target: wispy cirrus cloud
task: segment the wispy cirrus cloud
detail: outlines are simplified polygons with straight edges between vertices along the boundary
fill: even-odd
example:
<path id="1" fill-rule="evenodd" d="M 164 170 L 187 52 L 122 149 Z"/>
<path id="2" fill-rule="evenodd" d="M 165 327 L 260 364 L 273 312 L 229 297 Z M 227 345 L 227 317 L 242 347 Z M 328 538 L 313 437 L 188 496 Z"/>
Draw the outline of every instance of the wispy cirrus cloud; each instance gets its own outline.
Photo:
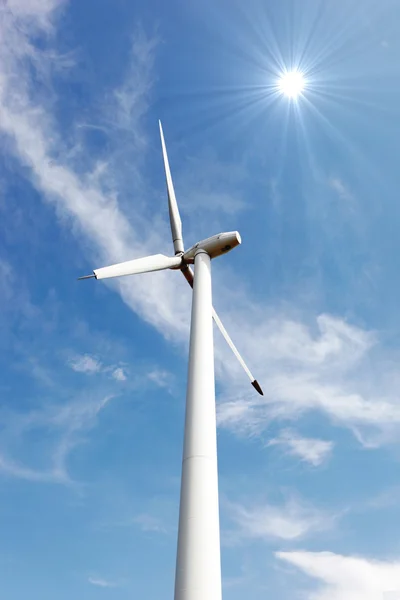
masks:
<path id="1" fill-rule="evenodd" d="M 88 355 L 82 355 L 84 361 L 79 363 L 78 373 L 85 375 L 99 375 L 94 384 L 91 376 L 84 386 L 76 386 L 63 371 L 62 365 L 56 365 L 56 375 L 54 375 L 54 363 L 50 368 L 34 362 L 24 369 L 37 381 L 38 390 L 48 389 L 51 393 L 51 403 L 45 394 L 45 400 L 37 400 L 34 394 L 31 399 L 27 393 L 25 400 L 29 405 L 33 403 L 35 407 L 24 411 L 5 409 L 0 410 L 0 475 L 33 482 L 54 483 L 69 485 L 79 484 L 70 469 L 70 458 L 77 449 L 89 441 L 92 432 L 98 424 L 100 415 L 121 392 L 121 383 L 127 382 L 129 391 L 138 390 L 143 394 L 154 384 L 148 373 L 154 373 L 154 368 L 148 372 L 141 366 L 127 377 L 123 368 L 105 367 L 103 361 L 98 360 L 93 364 L 88 360 Z M 31 459 L 31 450 L 37 437 L 41 439 L 40 450 L 32 453 L 35 458 Z"/>
<path id="2" fill-rule="evenodd" d="M 265 540 L 278 539 L 290 541 L 301 539 L 308 536 L 331 528 L 337 517 L 315 507 L 294 498 L 290 498 L 281 504 L 271 504 L 267 503 L 247 506 L 240 504 L 233 504 L 228 507 L 231 517 L 238 527 L 237 534 L 233 533 L 231 537 L 238 539 L 261 539 Z"/>
<path id="3" fill-rule="evenodd" d="M 3 302 L 6 300 L 8 301 L 12 294 L 12 270 L 11 266 L 8 261 L 0 258 L 0 286 L 1 295 Z"/>
<path id="4" fill-rule="evenodd" d="M 153 85 L 153 73 L 152 69 L 159 40 L 157 35 L 147 36 L 142 28 L 137 28 L 135 35 L 132 40 L 131 51 L 131 59 L 123 83 L 112 92 L 115 102 L 114 110 L 109 110 L 106 116 L 106 122 L 111 115 L 113 126 L 126 130 L 130 136 L 134 136 L 136 144 L 145 145 L 147 141 L 142 126 L 142 120 L 147 113 L 150 100 L 150 95 Z"/>
<path id="5" fill-rule="evenodd" d="M 86 173 L 81 167 L 87 163 L 84 151 L 81 162 L 70 158 L 69 148 L 65 147 L 55 120 L 48 108 L 33 92 L 37 79 L 32 77 L 32 71 L 39 78 L 43 69 L 51 72 L 52 64 L 46 51 L 35 46 L 28 30 L 20 27 L 20 19 L 35 18 L 36 27 L 41 27 L 45 47 L 51 43 L 48 33 L 48 24 L 55 22 L 63 2 L 48 2 L 40 19 L 29 12 L 14 13 L 2 8 L 0 55 L 3 59 L 0 74 L 2 85 L 0 96 L 0 132 L 8 137 L 14 154 L 27 169 L 32 183 L 62 218 L 66 216 L 74 221 L 76 233 L 91 244 L 91 259 L 104 263 L 110 263 L 150 253 L 156 241 L 162 244 L 153 227 L 147 238 L 140 210 L 142 198 L 137 197 L 137 209 L 133 220 L 128 220 L 121 209 L 118 199 L 118 190 L 112 187 L 113 175 L 94 177 L 89 164 Z M 134 286 L 129 278 L 112 284 L 129 306 L 167 335 L 179 338 L 187 332 L 189 311 L 184 295 L 176 294 L 176 282 L 171 274 L 159 273 L 154 277 L 136 278 Z M 142 159 L 143 130 L 140 122 L 148 104 L 147 96 L 151 88 L 154 42 L 141 32 L 133 39 L 130 66 L 126 81 L 114 92 L 123 120 L 134 124 L 134 136 L 130 150 L 130 169 L 136 173 L 138 195 L 142 187 L 142 180 L 133 165 Z M 178 322 L 175 318 L 177 308 L 182 318 Z M 117 119 L 114 106 L 113 115 Z M 137 85 L 137 76 L 141 84 Z"/>
<path id="6" fill-rule="evenodd" d="M 157 385 L 158 387 L 170 389 L 172 380 L 171 373 L 170 373 L 164 369 L 152 369 L 148 374 L 148 379 Z"/>
<path id="7" fill-rule="evenodd" d="M 315 466 L 319 466 L 325 462 L 331 454 L 334 446 L 334 442 L 319 439 L 302 437 L 295 432 L 289 429 L 285 429 L 280 432 L 279 436 L 270 440 L 267 444 L 267 446 L 272 446 L 277 445 L 283 447 L 287 454 L 299 458 L 303 461 Z"/>
<path id="8" fill-rule="evenodd" d="M 0 325 L 8 335 L 8 353 L 6 364 L 12 374 L 17 374 L 22 386 L 15 394 L 10 385 L 1 385 L 5 401 L 0 408 L 0 477 L 13 478 L 34 483 L 49 483 L 67 485 L 80 485 L 84 476 L 75 477 L 74 470 L 71 466 L 72 459 L 90 441 L 99 422 L 100 415 L 119 394 L 134 391 L 144 393 L 154 385 L 149 375 L 157 371 L 155 365 L 136 365 L 136 369 L 125 367 L 130 352 L 122 345 L 95 331 L 79 326 L 74 330 L 69 328 L 69 336 L 59 337 L 58 317 L 54 317 L 49 328 L 47 320 L 48 314 L 54 312 L 34 305 L 19 286 L 11 265 L 7 263 L 3 281 L 7 286 L 7 293 L 2 296 L 2 317 Z M 96 348 L 97 354 L 73 352 L 69 347 L 73 345 Z M 23 323 L 23 331 L 10 328 L 10 322 Z M 107 358 L 110 354 L 119 360 L 117 364 L 107 364 Z M 76 372 L 78 376 L 71 376 L 71 370 Z M 13 318 L 7 319 L 7 310 Z M 8 396 L 12 397 L 12 402 L 7 402 Z"/>
<path id="9" fill-rule="evenodd" d="M 102 577 L 93 576 L 89 576 L 88 579 L 88 583 L 95 586 L 103 588 L 115 588 L 120 586 L 117 582 L 106 579 Z"/>
<path id="10" fill-rule="evenodd" d="M 95 393 L 89 398 L 85 393 L 84 397 L 79 397 L 67 403 L 39 407 L 34 410 L 23 413 L 9 412 L 3 415 L 3 427 L 0 439 L 0 474 L 32 482 L 55 483 L 70 485 L 73 481 L 68 468 L 68 460 L 70 455 L 78 446 L 84 442 L 89 431 L 95 427 L 99 413 L 105 408 L 112 398 L 111 396 L 97 397 Z M 40 460 L 40 466 L 35 465 L 26 457 L 18 460 L 9 454 L 16 452 L 15 447 L 23 444 L 24 439 L 33 435 L 40 435 L 44 451 L 44 460 Z"/>
<path id="11" fill-rule="evenodd" d="M 71 482 L 62 465 L 55 465 L 47 470 L 31 468 L 17 462 L 5 456 L 0 455 L 0 473 L 4 475 L 23 480 L 32 482 L 53 483 L 60 483 L 65 484 Z"/>
<path id="12" fill-rule="evenodd" d="M 343 181 L 343 180 L 338 177 L 331 177 L 328 181 L 329 186 L 335 191 L 341 200 L 346 201 L 350 201 L 354 199 L 353 195 L 347 185 Z"/>
<path id="13" fill-rule="evenodd" d="M 39 28 L 45 30 L 51 29 L 52 24 L 51 19 L 55 10 L 59 9 L 65 4 L 65 0 L 7 0 L 3 4 L 4 11 L 10 13 L 15 18 L 28 21 L 32 24 L 36 23 Z"/>
<path id="14" fill-rule="evenodd" d="M 294 552 L 280 552 L 276 553 L 277 558 L 294 566 L 313 579 L 320 582 L 320 587 L 309 592 L 308 597 L 312 600 L 393 600 L 400 594 L 400 560 L 385 561 L 355 556 L 345 556 L 328 552 L 318 552 L 296 551 Z"/>
<path id="15" fill-rule="evenodd" d="M 143 532 L 162 533 L 164 534 L 167 533 L 167 529 L 161 520 L 153 515 L 146 513 L 142 513 L 133 518 L 133 523 L 137 525 Z"/>

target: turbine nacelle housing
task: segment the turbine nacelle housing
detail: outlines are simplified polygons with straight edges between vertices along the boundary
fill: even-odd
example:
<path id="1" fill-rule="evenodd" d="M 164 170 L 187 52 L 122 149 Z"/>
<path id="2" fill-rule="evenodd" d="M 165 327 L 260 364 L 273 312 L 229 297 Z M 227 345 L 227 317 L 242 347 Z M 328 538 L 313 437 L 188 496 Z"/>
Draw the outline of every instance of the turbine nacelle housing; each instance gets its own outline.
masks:
<path id="1" fill-rule="evenodd" d="M 236 231 L 228 232 L 218 234 L 201 241 L 197 243 L 184 253 L 182 258 L 185 263 L 193 263 L 197 251 L 202 250 L 208 253 L 211 259 L 215 258 L 230 251 L 241 243 L 241 239 L 240 234 Z"/>

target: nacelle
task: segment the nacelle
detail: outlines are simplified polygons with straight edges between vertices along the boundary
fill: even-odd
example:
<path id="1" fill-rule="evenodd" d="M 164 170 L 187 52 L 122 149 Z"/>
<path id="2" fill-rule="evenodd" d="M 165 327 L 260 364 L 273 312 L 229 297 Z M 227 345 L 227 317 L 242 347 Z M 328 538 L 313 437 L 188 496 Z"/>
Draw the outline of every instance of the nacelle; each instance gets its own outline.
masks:
<path id="1" fill-rule="evenodd" d="M 218 234 L 204 240 L 198 242 L 183 254 L 183 260 L 187 263 L 193 263 L 196 253 L 199 249 L 203 249 L 209 254 L 212 259 L 228 252 L 232 249 L 241 244 L 241 239 L 240 234 L 236 231 L 232 232 L 227 232 Z"/>

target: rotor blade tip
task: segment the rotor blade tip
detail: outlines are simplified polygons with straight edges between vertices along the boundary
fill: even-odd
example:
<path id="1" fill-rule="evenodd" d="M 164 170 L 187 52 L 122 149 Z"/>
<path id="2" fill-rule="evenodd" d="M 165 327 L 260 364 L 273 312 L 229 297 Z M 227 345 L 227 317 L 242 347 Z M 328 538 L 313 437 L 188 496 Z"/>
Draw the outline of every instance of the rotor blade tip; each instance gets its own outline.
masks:
<path id="1" fill-rule="evenodd" d="M 260 395 L 264 395 L 263 391 L 257 380 L 255 380 L 251 382 L 252 385 Z"/>
<path id="2" fill-rule="evenodd" d="M 95 278 L 97 276 L 94 274 L 90 274 L 92 275 L 88 275 L 82 276 L 77 278 L 77 280 L 82 280 L 91 278 Z"/>

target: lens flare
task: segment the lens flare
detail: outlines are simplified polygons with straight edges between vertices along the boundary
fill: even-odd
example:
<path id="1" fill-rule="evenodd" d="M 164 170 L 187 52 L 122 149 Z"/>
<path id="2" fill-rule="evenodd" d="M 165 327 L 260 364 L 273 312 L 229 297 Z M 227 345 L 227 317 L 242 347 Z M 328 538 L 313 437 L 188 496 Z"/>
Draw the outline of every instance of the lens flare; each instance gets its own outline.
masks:
<path id="1" fill-rule="evenodd" d="M 304 76 L 300 71 L 291 71 L 283 74 L 280 78 L 278 82 L 278 87 L 281 93 L 290 98 L 295 99 L 302 94 L 306 84 Z"/>

